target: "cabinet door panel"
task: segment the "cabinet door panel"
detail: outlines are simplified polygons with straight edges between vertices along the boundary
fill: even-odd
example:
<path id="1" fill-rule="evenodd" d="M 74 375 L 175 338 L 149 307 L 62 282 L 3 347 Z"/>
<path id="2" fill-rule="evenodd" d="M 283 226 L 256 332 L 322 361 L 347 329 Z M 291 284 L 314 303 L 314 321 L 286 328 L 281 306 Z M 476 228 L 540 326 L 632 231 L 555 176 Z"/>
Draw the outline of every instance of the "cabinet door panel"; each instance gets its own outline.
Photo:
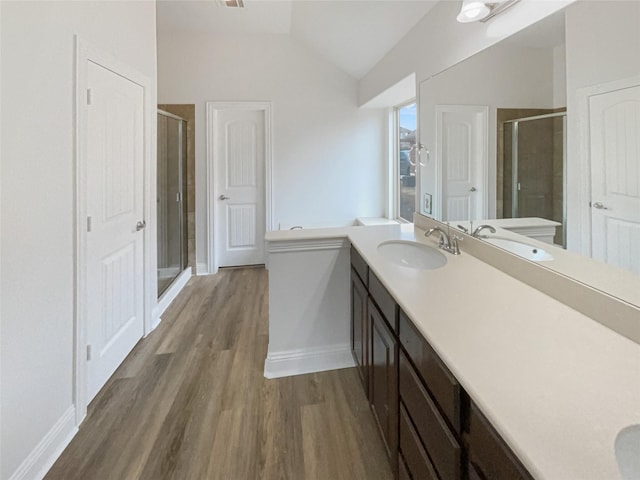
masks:
<path id="1" fill-rule="evenodd" d="M 351 273 L 351 348 L 363 385 L 366 394 L 368 394 L 369 362 L 369 335 L 367 309 L 368 295 L 365 287 L 356 272 L 352 268 Z"/>
<path id="2" fill-rule="evenodd" d="M 385 443 L 389 457 L 392 463 L 393 471 L 397 473 L 398 427 L 398 383 L 397 360 L 398 349 L 397 344 L 390 329 L 385 320 L 373 303 L 369 300 L 368 309 L 371 331 L 371 344 L 372 348 L 370 374 L 370 398 L 372 409 Z"/>

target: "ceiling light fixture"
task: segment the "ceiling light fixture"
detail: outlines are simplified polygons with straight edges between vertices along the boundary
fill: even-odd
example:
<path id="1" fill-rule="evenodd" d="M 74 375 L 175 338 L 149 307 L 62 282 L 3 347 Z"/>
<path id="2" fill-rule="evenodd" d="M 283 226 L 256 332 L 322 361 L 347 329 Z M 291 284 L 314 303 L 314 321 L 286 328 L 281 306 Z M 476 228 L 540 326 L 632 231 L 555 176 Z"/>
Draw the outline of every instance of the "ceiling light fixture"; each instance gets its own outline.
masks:
<path id="1" fill-rule="evenodd" d="M 519 0 L 500 0 L 493 2 L 485 0 L 463 0 L 461 10 L 457 17 L 457 21 L 461 23 L 469 23 L 477 21 L 485 22 L 504 11 L 511 6 L 518 2 Z"/>

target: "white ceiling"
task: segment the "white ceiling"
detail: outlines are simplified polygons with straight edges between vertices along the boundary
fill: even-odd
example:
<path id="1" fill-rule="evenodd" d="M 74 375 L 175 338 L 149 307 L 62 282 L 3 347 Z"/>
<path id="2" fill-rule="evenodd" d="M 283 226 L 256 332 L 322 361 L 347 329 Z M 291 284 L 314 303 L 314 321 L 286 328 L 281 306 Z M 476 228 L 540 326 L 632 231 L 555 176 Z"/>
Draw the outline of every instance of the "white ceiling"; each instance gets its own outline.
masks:
<path id="1" fill-rule="evenodd" d="M 245 9 L 222 7 L 217 0 L 160 0 L 157 5 L 158 31 L 187 31 L 217 34 L 289 34 L 354 77 L 361 78 L 436 4 L 438 0 L 245 0 Z"/>

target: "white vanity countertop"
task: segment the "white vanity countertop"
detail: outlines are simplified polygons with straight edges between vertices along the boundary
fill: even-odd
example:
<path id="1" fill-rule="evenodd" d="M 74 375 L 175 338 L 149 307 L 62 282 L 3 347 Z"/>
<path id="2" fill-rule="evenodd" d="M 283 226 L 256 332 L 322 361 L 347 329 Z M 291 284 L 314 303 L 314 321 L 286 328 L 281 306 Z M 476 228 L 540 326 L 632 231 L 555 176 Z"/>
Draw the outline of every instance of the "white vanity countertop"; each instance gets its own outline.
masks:
<path id="1" fill-rule="evenodd" d="M 615 458 L 614 442 L 621 428 L 640 423 L 640 346 L 576 311 L 464 252 L 459 257 L 446 253 L 448 264 L 437 270 L 418 270 L 393 264 L 379 254 L 376 246 L 384 240 L 399 239 L 421 242 L 436 247 L 437 237 L 424 238 L 422 230 L 406 225 L 401 225 L 298 231 L 268 234 L 267 241 L 340 237 L 347 236 L 404 311 L 412 320 L 469 394 L 534 477 L 541 479 L 582 480 L 590 479 L 605 480 L 621 478 Z"/>

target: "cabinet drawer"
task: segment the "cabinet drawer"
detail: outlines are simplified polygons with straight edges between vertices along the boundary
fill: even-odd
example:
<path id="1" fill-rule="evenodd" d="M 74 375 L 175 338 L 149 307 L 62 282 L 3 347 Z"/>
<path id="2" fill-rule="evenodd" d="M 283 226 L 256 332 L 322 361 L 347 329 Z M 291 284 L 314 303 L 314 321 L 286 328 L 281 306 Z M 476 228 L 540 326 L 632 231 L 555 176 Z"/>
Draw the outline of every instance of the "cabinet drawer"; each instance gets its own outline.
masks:
<path id="1" fill-rule="evenodd" d="M 368 288 L 368 284 L 369 268 L 367 264 L 362 257 L 352 245 L 350 254 L 351 258 L 351 264 L 366 287 Z"/>
<path id="2" fill-rule="evenodd" d="M 416 430 L 423 443 L 434 466 L 442 480 L 456 480 L 461 478 L 461 447 L 438 410 L 435 404 L 426 391 L 413 368 L 401 350 L 399 357 L 399 388 L 401 400 L 404 404 L 407 412 L 412 420 Z"/>
<path id="3" fill-rule="evenodd" d="M 393 298 L 372 271 L 369 274 L 369 289 L 370 295 L 376 304 L 388 323 L 392 328 L 393 331 L 397 333 L 398 329 L 397 322 L 397 313 L 398 307 Z"/>
<path id="4" fill-rule="evenodd" d="M 419 374 L 452 428 L 457 434 L 461 433 L 461 416 L 460 412 L 461 396 L 461 387 L 455 378 L 407 317 L 405 313 L 400 310 L 399 317 L 399 339 L 400 343 L 415 366 Z"/>
<path id="5" fill-rule="evenodd" d="M 438 477 L 432 465 L 416 431 L 404 407 L 401 402 L 400 409 L 400 443 L 399 468 L 400 478 L 411 478 L 414 480 L 438 480 Z M 405 461 L 408 472 L 403 472 Z"/>
<path id="6" fill-rule="evenodd" d="M 399 466 L 398 479 L 401 480 L 412 480 L 408 472 L 403 456 L 399 452 L 398 457 L 398 462 Z"/>
<path id="7" fill-rule="evenodd" d="M 474 473 L 479 477 L 494 480 L 531 480 L 532 477 L 506 444 L 473 403 L 470 408 L 469 423 L 469 431 L 465 436 L 465 441 L 468 446 L 469 462 Z"/>

